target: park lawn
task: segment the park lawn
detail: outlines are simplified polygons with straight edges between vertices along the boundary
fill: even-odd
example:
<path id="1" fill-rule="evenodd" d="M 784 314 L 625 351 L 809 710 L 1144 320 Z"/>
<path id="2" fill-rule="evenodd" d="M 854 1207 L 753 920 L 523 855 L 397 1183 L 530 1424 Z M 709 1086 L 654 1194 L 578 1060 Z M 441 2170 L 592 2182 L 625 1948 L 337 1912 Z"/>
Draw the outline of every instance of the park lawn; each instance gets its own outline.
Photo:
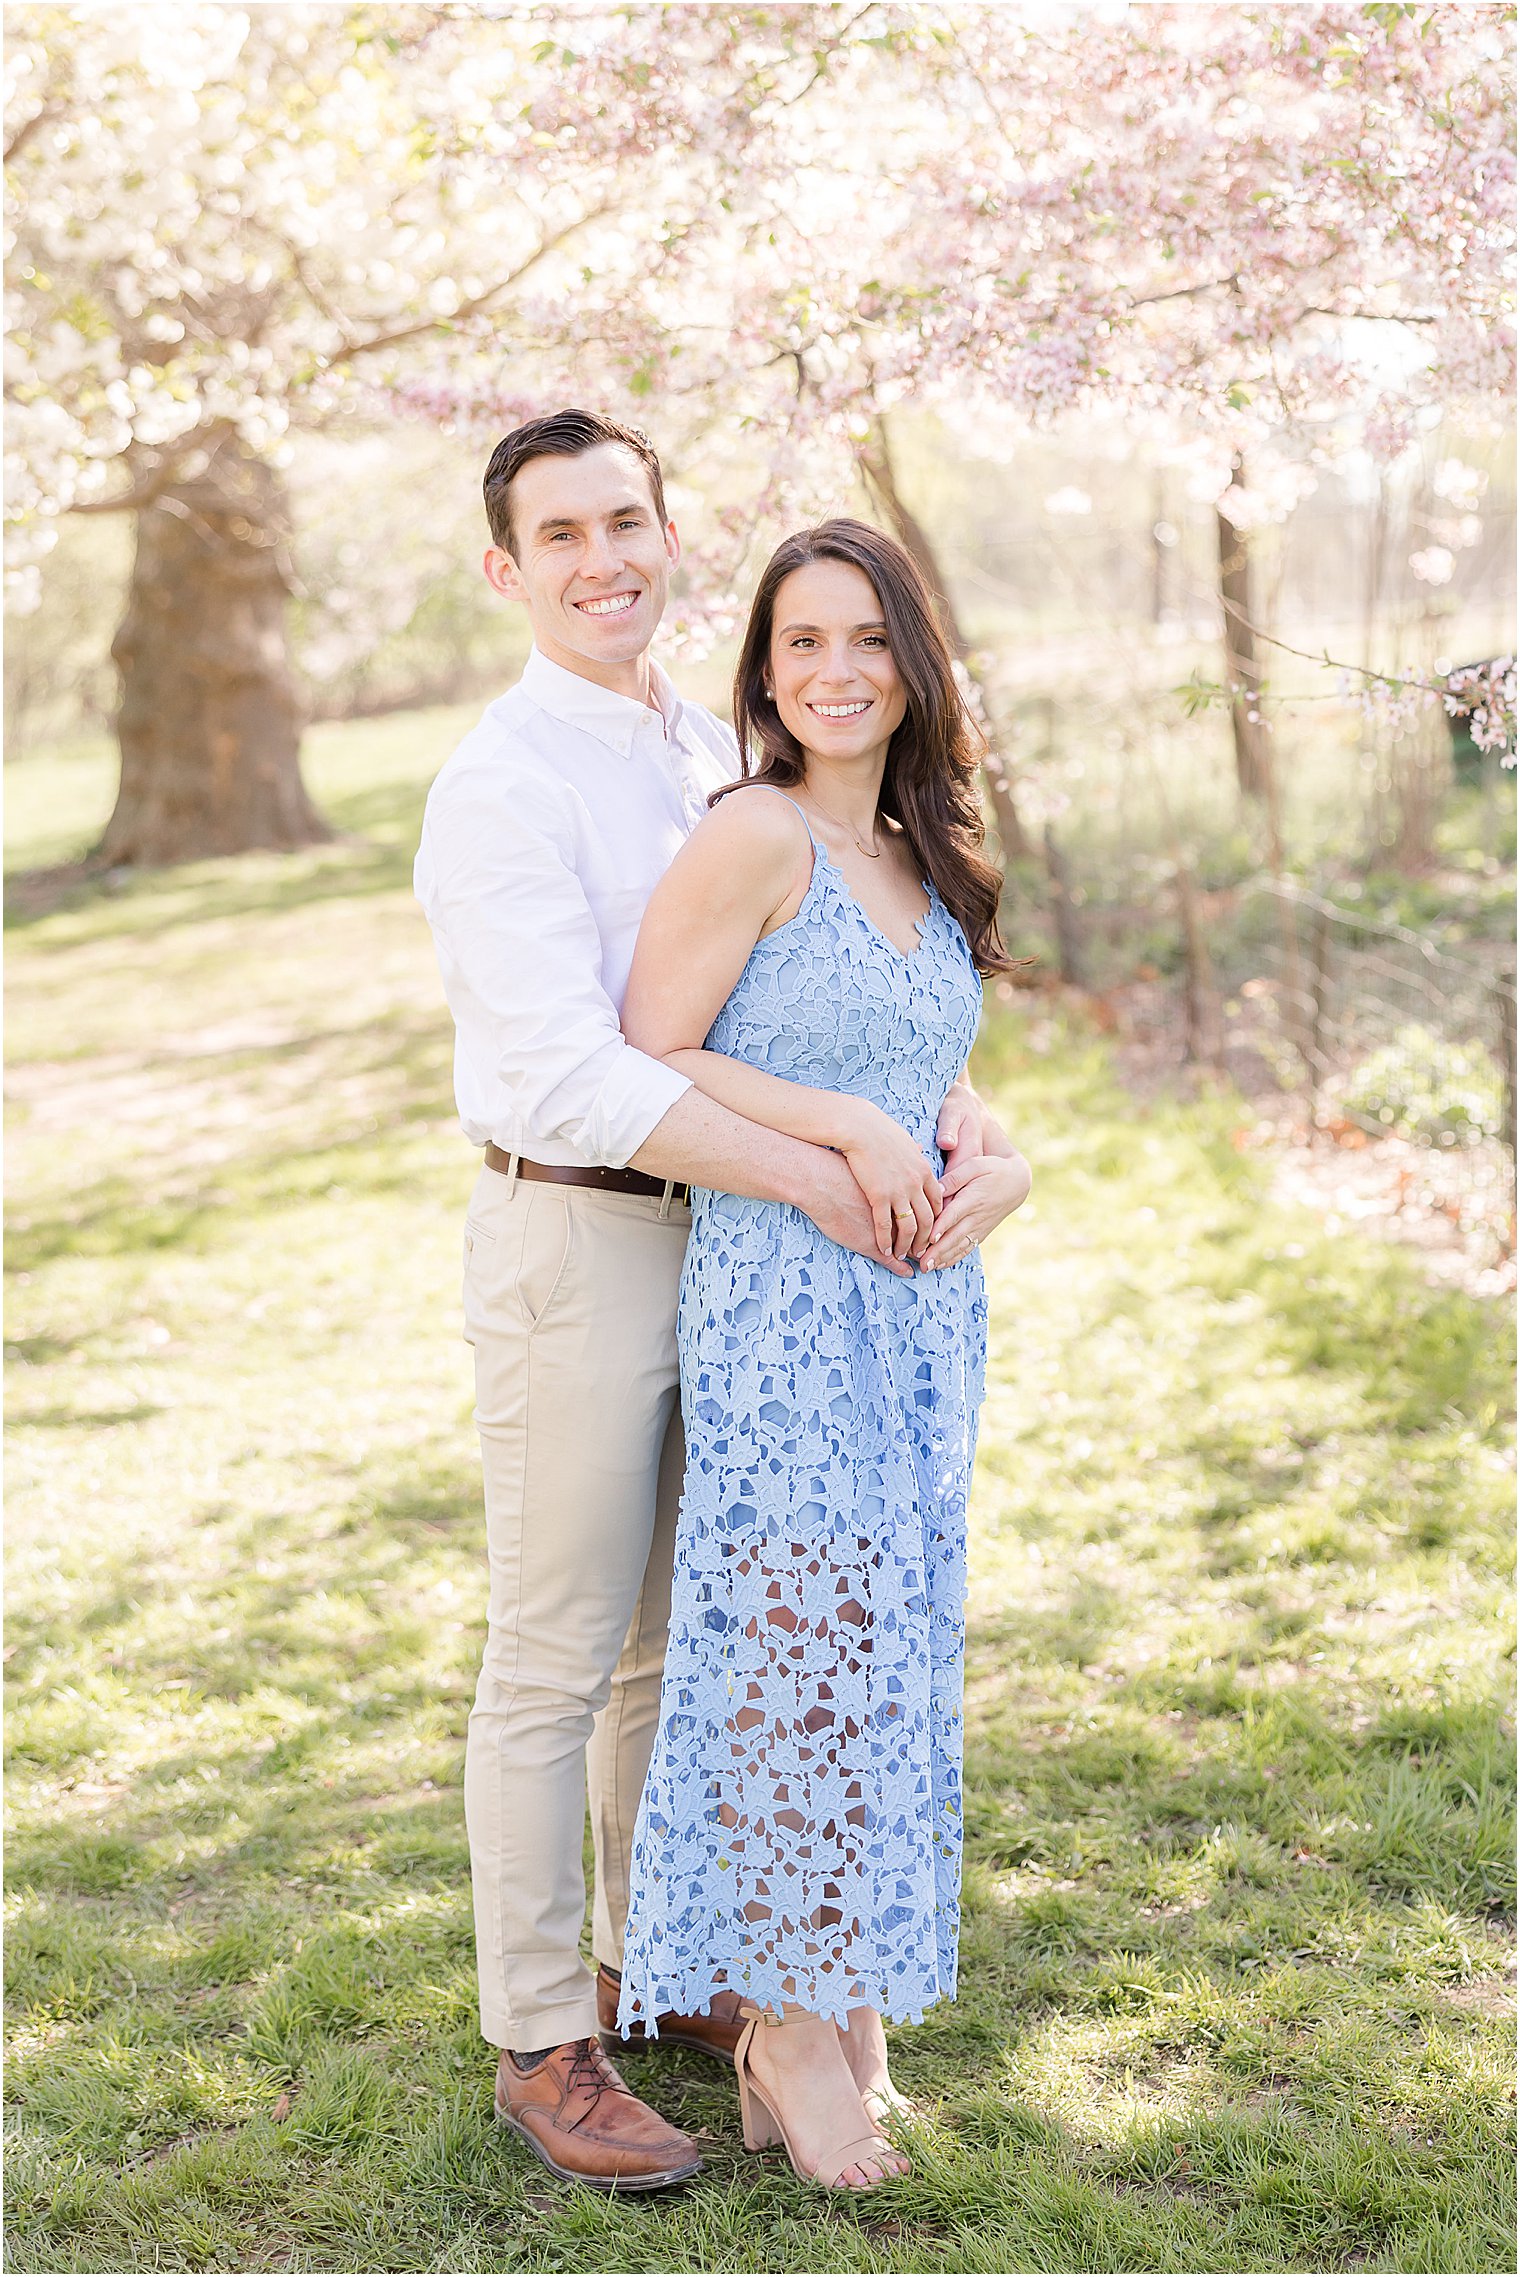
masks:
<path id="1" fill-rule="evenodd" d="M 48 913 L 18 894 L 11 944 L 9 2265 L 33 2270 L 642 2271 L 1500 2270 L 1512 2267 L 1507 1340 L 1500 1311 L 1422 1284 L 1407 1256 L 1335 1239 L 1267 1202 L 1226 1100 L 1141 1106 L 1118 1091 L 1100 1042 L 1031 998 L 993 1007 L 979 1071 L 1036 1165 L 1036 1200 L 989 1245 L 995 1339 L 975 1506 L 967 1717 L 968 1841 L 962 1998 L 897 2038 L 899 2076 L 934 2112 L 911 2180 L 852 2203 L 827 2202 L 740 2145 L 732 2086 L 680 2050 L 629 2059 L 628 2077 L 703 2139 L 708 2171 L 686 2194 L 619 2204 L 557 2186 L 491 2118 L 491 2066 L 476 2031 L 460 1765 L 484 1603 L 468 1359 L 457 1330 L 458 1241 L 472 1164 L 450 1112 L 448 1027 L 407 867 L 424 785 L 460 724 L 443 712 L 319 732 L 313 782 L 353 838 L 307 853 L 71 887 Z M 86 844 L 110 783 L 90 753 L 12 768 L 19 863 L 66 862 Z"/>

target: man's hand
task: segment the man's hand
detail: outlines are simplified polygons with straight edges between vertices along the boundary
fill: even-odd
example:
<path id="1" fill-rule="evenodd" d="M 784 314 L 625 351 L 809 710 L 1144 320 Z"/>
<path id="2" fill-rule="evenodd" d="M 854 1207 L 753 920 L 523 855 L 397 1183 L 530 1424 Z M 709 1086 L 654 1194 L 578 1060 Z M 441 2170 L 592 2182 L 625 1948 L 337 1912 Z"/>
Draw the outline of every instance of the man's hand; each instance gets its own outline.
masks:
<path id="1" fill-rule="evenodd" d="M 871 1206 L 843 1158 L 819 1151 L 819 1162 L 810 1179 L 807 1192 L 793 1198 L 827 1238 L 875 1262 L 900 1277 L 910 1277 L 914 1268 L 894 1255 L 890 1246 L 884 1249 L 879 1242 Z"/>
<path id="2" fill-rule="evenodd" d="M 868 1100 L 852 1098 L 840 1102 L 841 1122 L 836 1143 L 871 1210 L 879 1255 L 894 1254 L 899 1260 L 923 1252 L 943 1200 L 942 1188 L 921 1148 L 902 1126 Z"/>
<path id="3" fill-rule="evenodd" d="M 1033 1178 L 1023 1156 L 1010 1149 L 1008 1153 L 974 1156 L 946 1169 L 941 1182 L 945 1200 L 919 1264 L 925 1270 L 957 1264 L 1028 1197 Z"/>

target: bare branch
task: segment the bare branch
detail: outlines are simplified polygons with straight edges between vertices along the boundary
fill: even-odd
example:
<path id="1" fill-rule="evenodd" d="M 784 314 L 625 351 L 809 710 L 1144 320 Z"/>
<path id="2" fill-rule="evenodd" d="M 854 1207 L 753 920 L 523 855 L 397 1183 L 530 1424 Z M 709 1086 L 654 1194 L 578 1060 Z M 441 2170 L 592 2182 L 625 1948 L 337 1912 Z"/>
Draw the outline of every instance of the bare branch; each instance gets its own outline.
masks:
<path id="1" fill-rule="evenodd" d="M 864 19 L 873 13 L 875 0 L 866 0 L 864 4 L 835 32 L 811 76 L 795 93 L 775 102 L 777 112 L 792 107 L 803 100 L 828 73 L 836 57 L 845 46 L 849 36 Z"/>
<path id="2" fill-rule="evenodd" d="M 1357 321 L 1414 325 L 1432 325 L 1442 321 L 1438 313 L 1411 313 L 1356 309 L 1338 309 L 1310 305 L 1301 310 L 1301 314 L 1340 320 L 1348 319 Z"/>
<path id="3" fill-rule="evenodd" d="M 288 260 L 297 283 L 315 308 L 345 340 L 345 353 L 354 344 L 347 319 L 330 302 L 311 270 L 300 248 L 282 232 L 255 219 L 254 226 L 282 249 Z"/>
<path id="4" fill-rule="evenodd" d="M 1254 624 L 1236 604 L 1220 595 L 1224 610 L 1256 639 L 1295 657 L 1341 672 L 1354 673 L 1369 681 L 1377 681 L 1396 689 L 1410 687 L 1427 688 L 1438 694 L 1445 693 L 1445 681 L 1433 680 L 1420 673 L 1394 674 L 1332 658 L 1326 650 L 1315 652 L 1306 651 L 1269 634 Z"/>
<path id="5" fill-rule="evenodd" d="M 543 240 L 519 266 L 475 298 L 461 304 L 448 318 L 432 317 L 346 345 L 336 361 L 343 363 L 439 330 L 441 324 L 457 325 L 490 310 L 540 262 L 576 233 L 614 209 L 609 198 Z"/>
<path id="6" fill-rule="evenodd" d="M 1436 313 L 1413 313 L 1334 307 L 1309 304 L 1298 309 L 1299 316 L 1317 316 L 1329 319 L 1419 325 L 1435 324 L 1441 320 Z M 1228 276 L 1205 280 L 1195 284 L 1157 293 L 1136 296 L 1128 303 L 1132 308 L 1150 306 L 1202 295 L 1217 290 L 1239 291 L 1241 284 L 1240 272 L 1233 272 Z"/>
<path id="7" fill-rule="evenodd" d="M 1135 296 L 1128 305 L 1135 307 L 1158 305 L 1179 299 L 1194 297 L 1217 290 L 1235 290 L 1239 284 L 1239 272 L 1233 272 L 1224 277 L 1208 279 L 1192 285 L 1152 294 Z"/>

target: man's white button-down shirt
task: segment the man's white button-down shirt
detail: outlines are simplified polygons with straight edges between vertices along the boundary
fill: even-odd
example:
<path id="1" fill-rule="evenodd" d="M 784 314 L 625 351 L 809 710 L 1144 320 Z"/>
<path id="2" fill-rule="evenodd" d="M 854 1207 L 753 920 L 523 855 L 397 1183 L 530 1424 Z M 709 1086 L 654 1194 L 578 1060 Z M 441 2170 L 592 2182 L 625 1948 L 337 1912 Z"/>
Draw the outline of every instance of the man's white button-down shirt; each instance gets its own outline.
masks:
<path id="1" fill-rule="evenodd" d="M 638 928 L 654 886 L 707 807 L 708 795 L 740 772 L 733 732 L 700 707 L 680 702 L 665 675 L 654 671 L 656 711 L 550 663 L 535 648 L 517 686 L 492 704 L 443 766 L 428 796 L 414 885 L 430 924 L 456 1033 L 454 1068 L 457 1105 L 467 1138 L 550 1164 L 624 1166 L 688 1085 L 687 1079 L 627 1044 L 618 1023 Z"/>

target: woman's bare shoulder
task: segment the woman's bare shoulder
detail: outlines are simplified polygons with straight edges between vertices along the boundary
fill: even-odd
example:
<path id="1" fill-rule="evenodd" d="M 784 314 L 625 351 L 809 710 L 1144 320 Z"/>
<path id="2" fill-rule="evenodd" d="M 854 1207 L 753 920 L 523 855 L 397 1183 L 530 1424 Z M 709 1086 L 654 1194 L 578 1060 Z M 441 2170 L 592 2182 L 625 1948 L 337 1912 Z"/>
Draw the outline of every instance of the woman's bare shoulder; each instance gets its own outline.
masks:
<path id="1" fill-rule="evenodd" d="M 771 866 L 811 857 L 811 838 L 800 811 L 787 796 L 767 784 L 753 783 L 739 786 L 719 799 L 695 829 L 689 844 L 715 856 Z"/>

